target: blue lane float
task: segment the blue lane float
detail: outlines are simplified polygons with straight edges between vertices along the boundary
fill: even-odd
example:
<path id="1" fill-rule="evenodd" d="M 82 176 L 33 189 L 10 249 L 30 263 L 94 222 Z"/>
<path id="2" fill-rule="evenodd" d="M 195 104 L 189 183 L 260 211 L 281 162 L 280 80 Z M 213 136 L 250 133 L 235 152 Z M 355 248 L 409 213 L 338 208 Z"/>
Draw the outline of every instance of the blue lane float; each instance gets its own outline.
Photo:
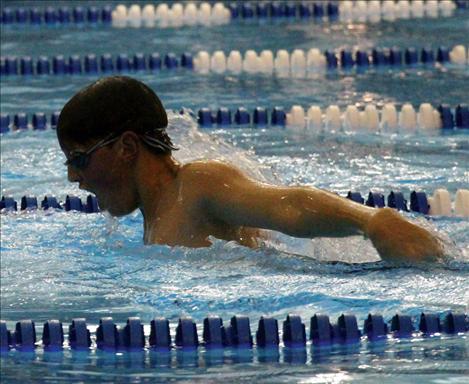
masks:
<path id="1" fill-rule="evenodd" d="M 145 342 L 144 329 L 143 325 L 138 317 L 132 317 L 128 318 L 127 322 L 122 331 L 123 346 L 127 348 L 134 349 L 140 349 L 145 347 Z"/>
<path id="2" fill-rule="evenodd" d="M 239 107 L 235 112 L 234 116 L 234 120 L 237 125 L 249 125 L 251 122 L 251 117 L 249 113 L 246 108 L 242 107 Z"/>
<path id="3" fill-rule="evenodd" d="M 2 321 L 0 321 L 0 350 L 6 350 L 12 345 L 11 333 L 7 328 L 6 322 Z"/>
<path id="4" fill-rule="evenodd" d="M 51 114 L 48 119 L 44 112 L 33 113 L 30 118 L 26 113 L 22 112 L 17 113 L 11 116 L 7 114 L 0 114 L 0 133 L 6 133 L 13 130 L 26 130 L 30 128 L 36 130 L 55 129 L 57 125 L 60 112 L 56 111 Z"/>
<path id="5" fill-rule="evenodd" d="M 183 317 L 179 319 L 178 324 L 176 328 L 175 345 L 178 347 L 188 349 L 193 349 L 197 348 L 199 344 L 196 324 L 191 317 Z"/>
<path id="6" fill-rule="evenodd" d="M 91 334 L 86 324 L 86 320 L 83 318 L 77 318 L 71 321 L 73 322 L 69 326 L 69 335 L 68 340 L 69 344 L 72 349 L 85 349 L 90 348 L 92 343 L 91 338 Z"/>
<path id="7" fill-rule="evenodd" d="M 0 202 L 0 210 L 3 212 L 13 211 L 17 211 L 17 203 L 13 198 L 9 197 L 2 196 L 2 198 Z"/>
<path id="8" fill-rule="evenodd" d="M 387 203 L 388 207 L 394 208 L 401 211 L 408 211 L 407 202 L 402 193 L 400 192 L 391 191 L 387 198 Z"/>
<path id="9" fill-rule="evenodd" d="M 372 192 L 370 191 L 368 195 L 368 199 L 366 201 L 366 205 L 372 207 L 381 208 L 385 206 L 385 202 L 384 197 L 381 193 L 376 192 Z"/>
<path id="10" fill-rule="evenodd" d="M 39 209 L 46 210 L 50 209 L 81 212 L 88 213 L 95 213 L 100 212 L 99 205 L 96 196 L 88 195 L 84 203 L 79 197 L 71 195 L 67 195 L 65 201 L 61 203 L 58 201 L 56 197 L 50 195 L 46 195 L 39 205 L 38 200 L 36 196 L 25 196 L 20 199 L 20 211 L 30 211 Z M 3 196 L 0 202 L 0 211 L 3 213 L 18 211 L 18 202 L 11 197 Z"/>
<path id="11" fill-rule="evenodd" d="M 41 208 L 45 210 L 50 209 L 48 208 L 55 209 L 62 209 L 62 207 L 54 196 L 45 196 L 43 200 L 41 202 Z"/>
<path id="12" fill-rule="evenodd" d="M 37 340 L 36 335 L 35 323 L 31 320 L 22 320 L 17 322 L 15 326 L 15 331 L 11 332 L 6 329 L 6 327 L 2 327 L 7 333 L 7 339 L 10 340 L 10 344 L 6 347 L 14 347 L 19 350 L 29 351 L 35 348 Z M 4 345 L 4 342 L 1 342 L 2 346 Z"/>
<path id="13" fill-rule="evenodd" d="M 450 334 L 454 334 L 464 332 L 464 329 L 468 330 L 468 321 L 465 315 L 460 313 L 450 313 L 444 318 L 442 328 L 443 332 Z"/>
<path id="14" fill-rule="evenodd" d="M 21 199 L 21 210 L 34 210 L 38 209 L 38 205 L 37 198 L 33 196 L 27 197 L 29 196 L 23 196 Z"/>
<path id="15" fill-rule="evenodd" d="M 382 315 L 376 314 L 369 314 L 365 321 L 364 320 L 363 334 L 367 336 L 369 340 L 378 340 L 386 337 L 388 330 L 388 325 L 384 321 Z"/>
<path id="16" fill-rule="evenodd" d="M 171 347 L 171 340 L 169 322 L 166 318 L 156 318 L 151 320 L 150 327 L 151 331 L 149 337 L 149 343 L 150 347 L 157 349 L 169 350 Z"/>
<path id="17" fill-rule="evenodd" d="M 333 326 L 333 337 L 341 343 L 346 344 L 355 343 L 359 341 L 361 336 L 361 332 L 358 328 L 357 320 L 354 315 L 346 314 L 342 314 L 338 320 L 337 325 Z"/>
<path id="18" fill-rule="evenodd" d="M 256 343 L 258 347 L 275 347 L 279 345 L 278 323 L 277 319 L 270 317 L 266 317 L 262 316 L 259 321 L 259 325 L 256 334 Z"/>
<path id="19" fill-rule="evenodd" d="M 53 350 L 54 349 L 61 349 L 63 345 L 64 341 L 64 334 L 62 324 L 59 320 L 49 320 L 44 323 L 42 338 L 42 342 L 45 349 Z"/>
<path id="20" fill-rule="evenodd" d="M 67 195 L 66 198 L 64 205 L 65 211 L 79 211 L 77 212 L 84 211 L 84 209 L 83 204 L 80 198 L 76 196 Z"/>
<path id="21" fill-rule="evenodd" d="M 33 114 L 32 121 L 32 123 L 33 129 L 38 130 L 42 130 L 46 129 L 47 123 L 47 119 L 45 114 L 41 112 Z"/>
<path id="22" fill-rule="evenodd" d="M 259 319 L 254 345 L 248 317 L 239 315 L 231 317 L 228 327 L 224 327 L 223 320 L 217 316 L 209 316 L 202 321 L 202 339 L 199 340 L 197 325 L 190 317 L 180 317 L 177 323 L 174 336 L 171 335 L 169 320 L 165 318 L 155 318 L 150 323 L 150 335 L 145 335 L 144 326 L 138 317 L 130 317 L 124 326 L 117 326 L 111 317 L 102 317 L 93 335 L 84 318 L 73 319 L 68 328 L 68 336 L 64 332 L 62 322 L 56 319 L 46 321 L 42 328 L 42 337 L 39 344 L 36 335 L 36 329 L 34 321 L 27 319 L 16 322 L 14 331 L 8 330 L 6 321 L 0 320 L 0 346 L 3 351 L 11 349 L 24 350 L 32 350 L 42 346 L 46 352 L 69 347 L 73 349 L 90 350 L 96 348 L 106 351 L 127 350 L 140 350 L 147 348 L 157 351 L 167 351 L 172 349 L 193 350 L 203 347 L 207 349 L 234 348 L 258 348 L 277 349 L 281 347 L 303 349 L 310 344 L 314 349 L 326 346 L 358 344 L 362 342 L 372 342 L 394 338 L 404 338 L 437 336 L 441 334 L 460 335 L 469 331 L 469 324 L 467 314 L 449 312 L 445 314 L 423 313 L 415 321 L 410 315 L 396 314 L 387 323 L 380 314 L 370 314 L 365 318 L 362 329 L 359 328 L 356 316 L 352 314 L 342 314 L 332 325 L 327 315 L 317 314 L 311 317 L 309 338 L 306 337 L 305 327 L 300 316 L 290 313 L 284 322 L 282 336 L 279 332 L 277 319 L 263 316 Z"/>
<path id="23" fill-rule="evenodd" d="M 424 192 L 418 191 L 412 191 L 410 197 L 410 208 L 412 211 L 421 213 L 426 215 L 429 211 L 430 205 L 429 207 L 427 196 Z"/>
<path id="24" fill-rule="evenodd" d="M 360 192 L 353 191 L 349 191 L 346 196 L 349 199 L 360 204 L 364 204 L 365 201 Z"/>
<path id="25" fill-rule="evenodd" d="M 467 104 L 460 104 L 456 107 L 455 114 L 456 126 L 462 128 L 469 128 L 469 105 Z"/>
<path id="26" fill-rule="evenodd" d="M 301 321 L 301 317 L 293 314 L 289 314 L 286 319 L 283 323 L 283 339 L 284 345 L 291 348 L 298 347 L 302 347 L 306 345 L 306 337 L 305 324 Z"/>
<path id="27" fill-rule="evenodd" d="M 52 25 L 64 25 L 72 23 L 78 24 L 85 23 L 95 24 L 100 23 L 110 24 L 112 20 L 112 12 L 113 8 L 109 5 L 98 7 L 93 6 L 87 7 L 78 6 L 71 8 L 65 6 L 57 7 L 53 7 L 49 6 L 44 8 L 35 7 L 31 8 L 22 7 L 18 8 L 4 7 L 0 18 L 1 23 L 5 25 L 13 24 Z"/>
<path id="28" fill-rule="evenodd" d="M 28 127 L 28 119 L 26 114 L 24 113 L 19 113 L 15 115 L 13 119 L 13 126 L 17 129 L 21 130 L 22 129 L 27 129 Z"/>
<path id="29" fill-rule="evenodd" d="M 419 329 L 422 334 L 425 335 L 430 335 L 438 333 L 442 332 L 441 331 L 440 319 L 438 315 L 431 313 L 433 314 L 428 314 L 422 313 L 420 317 L 419 325 Z"/>
<path id="30" fill-rule="evenodd" d="M 330 323 L 329 316 L 322 314 L 315 314 L 310 320 L 310 339 L 313 345 L 319 346 L 324 345 L 330 345 L 332 342 L 332 326 Z"/>
<path id="31" fill-rule="evenodd" d="M 250 321 L 248 317 L 243 315 L 234 315 L 230 321 L 230 325 L 226 329 L 226 333 L 229 345 L 234 346 L 238 348 L 252 348 L 253 344 L 253 338 L 251 332 Z"/>
<path id="32" fill-rule="evenodd" d="M 108 350 L 107 349 L 111 350 L 116 349 L 119 345 L 119 335 L 117 327 L 114 323 L 112 317 L 105 317 L 100 320 L 99 325 L 96 331 L 96 345 L 98 349 Z"/>
<path id="33" fill-rule="evenodd" d="M 402 338 L 406 338 L 411 337 L 415 329 L 411 317 L 407 315 L 396 314 L 391 320 L 391 325 L 390 330 L 392 334 L 398 337 Z"/>
<path id="34" fill-rule="evenodd" d="M 220 348 L 226 346 L 227 343 L 226 338 L 226 333 L 224 328 L 223 323 L 221 318 L 217 316 L 210 316 L 205 318 L 203 324 L 203 337 L 204 345 L 209 348 Z"/>

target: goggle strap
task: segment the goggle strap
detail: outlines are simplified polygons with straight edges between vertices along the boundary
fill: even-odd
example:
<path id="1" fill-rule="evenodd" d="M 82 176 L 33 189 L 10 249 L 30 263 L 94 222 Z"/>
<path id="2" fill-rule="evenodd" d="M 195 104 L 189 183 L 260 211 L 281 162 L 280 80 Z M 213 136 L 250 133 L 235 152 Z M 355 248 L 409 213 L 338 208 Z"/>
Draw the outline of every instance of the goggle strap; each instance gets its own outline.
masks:
<path id="1" fill-rule="evenodd" d="M 149 135 L 150 134 L 145 134 L 141 136 L 142 140 L 148 145 L 152 147 L 160 149 L 164 151 L 169 151 L 177 149 L 173 147 L 154 137 Z"/>

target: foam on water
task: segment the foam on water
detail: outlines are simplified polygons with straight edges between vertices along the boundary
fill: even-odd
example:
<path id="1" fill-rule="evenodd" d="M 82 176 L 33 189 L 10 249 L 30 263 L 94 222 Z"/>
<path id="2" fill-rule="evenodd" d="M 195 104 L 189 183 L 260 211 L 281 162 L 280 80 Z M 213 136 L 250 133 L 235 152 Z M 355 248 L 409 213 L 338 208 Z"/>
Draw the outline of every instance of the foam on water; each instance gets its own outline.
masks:
<path id="1" fill-rule="evenodd" d="M 199 130 L 195 119 L 191 115 L 192 112 L 189 110 L 182 114 L 170 112 L 168 116 L 169 121 L 168 126 L 168 134 L 176 139 L 175 141 L 179 147 L 178 151 L 174 152 L 174 157 L 178 160 L 184 163 L 200 159 L 205 159 L 210 160 L 214 159 L 236 164 L 241 169 L 249 175 L 261 181 L 266 181 L 275 182 L 275 178 L 271 173 L 268 167 L 264 166 L 257 161 L 253 152 L 248 150 L 241 149 L 229 144 L 222 138 L 210 135 Z"/>

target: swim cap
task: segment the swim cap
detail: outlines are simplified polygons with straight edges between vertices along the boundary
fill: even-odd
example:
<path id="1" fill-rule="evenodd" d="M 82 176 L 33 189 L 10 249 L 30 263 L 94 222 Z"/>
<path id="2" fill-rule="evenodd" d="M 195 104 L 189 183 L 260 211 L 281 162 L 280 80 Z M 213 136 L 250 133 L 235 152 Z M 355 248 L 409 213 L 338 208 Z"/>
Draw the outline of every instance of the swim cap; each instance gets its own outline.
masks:
<path id="1" fill-rule="evenodd" d="M 59 141 L 65 140 L 82 144 L 103 138 L 113 133 L 117 135 L 126 131 L 133 131 L 142 135 L 150 134 L 164 144 L 158 152 L 167 152 L 174 148 L 166 132 L 168 121 L 166 112 L 160 100 L 154 91 L 143 83 L 130 77 L 122 76 L 113 76 L 100 79 L 84 88 L 72 97 L 66 104 L 60 114 L 57 129 L 57 134 Z"/>

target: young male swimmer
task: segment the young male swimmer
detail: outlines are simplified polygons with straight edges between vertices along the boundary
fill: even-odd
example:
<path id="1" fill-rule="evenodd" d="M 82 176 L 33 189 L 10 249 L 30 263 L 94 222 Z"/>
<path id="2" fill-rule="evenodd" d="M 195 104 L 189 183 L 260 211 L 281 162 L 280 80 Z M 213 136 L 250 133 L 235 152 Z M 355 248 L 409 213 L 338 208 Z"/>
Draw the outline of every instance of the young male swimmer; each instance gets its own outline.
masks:
<path id="1" fill-rule="evenodd" d="M 262 229 L 276 230 L 295 237 L 311 238 L 320 236 L 339 237 L 361 234 L 369 238 L 383 259 L 418 261 L 437 258 L 444 254 L 440 241 L 425 229 L 410 222 L 397 212 L 388 208 L 376 209 L 364 206 L 323 190 L 307 187 L 286 187 L 269 185 L 252 180 L 232 165 L 216 161 L 196 161 L 181 165 L 172 157 L 173 145 L 165 129 L 168 123 L 166 112 L 156 94 L 147 85 L 128 77 L 116 76 L 101 79 L 81 90 L 67 102 L 60 115 L 57 130 L 58 140 L 67 159 L 68 177 L 71 182 L 78 182 L 80 188 L 96 194 L 101 208 L 116 216 L 123 216 L 139 208 L 144 217 L 144 240 L 147 245 L 153 243 L 194 247 L 206 247 L 211 245 L 209 236 L 253 247 L 265 236 Z"/>

